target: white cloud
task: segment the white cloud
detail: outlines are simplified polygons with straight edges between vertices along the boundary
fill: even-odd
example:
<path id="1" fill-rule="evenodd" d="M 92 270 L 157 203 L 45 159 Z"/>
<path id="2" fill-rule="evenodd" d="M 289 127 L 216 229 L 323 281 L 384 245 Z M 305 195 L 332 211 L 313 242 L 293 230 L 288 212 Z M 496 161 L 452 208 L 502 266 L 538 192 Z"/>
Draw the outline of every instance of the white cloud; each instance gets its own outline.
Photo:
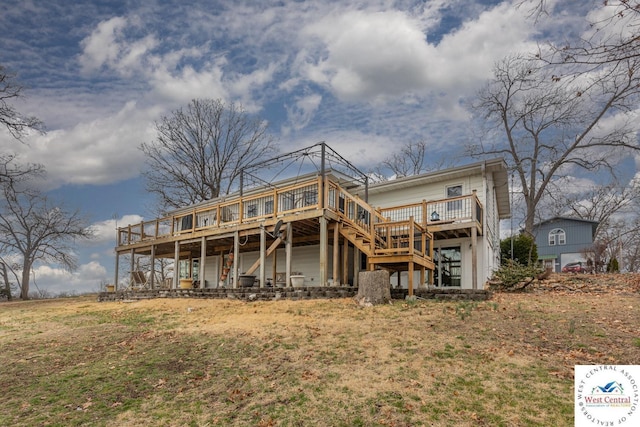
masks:
<path id="1" fill-rule="evenodd" d="M 122 227 L 131 224 L 138 224 L 144 220 L 142 216 L 133 214 L 135 215 L 125 215 L 121 217 L 97 222 L 90 226 L 94 233 L 94 238 L 91 242 L 92 244 L 113 243 L 115 240 L 115 232 L 118 227 Z"/>
<path id="2" fill-rule="evenodd" d="M 56 295 L 62 292 L 72 292 L 79 293 L 99 291 L 102 284 L 108 282 L 107 272 L 106 268 L 96 261 L 92 261 L 85 264 L 80 265 L 76 271 L 72 272 L 59 268 L 43 265 L 34 269 L 30 289 L 32 291 L 37 291 L 37 289 L 45 290 L 51 295 Z"/>
<path id="3" fill-rule="evenodd" d="M 180 104 L 187 104 L 191 99 L 198 98 L 216 98 L 229 99 L 228 90 L 223 83 L 223 72 L 222 67 L 226 62 L 223 57 L 217 60 L 203 66 L 198 70 L 190 65 L 184 67 L 177 73 L 165 68 L 160 68 L 154 71 L 150 76 L 152 86 L 155 93 L 165 100 Z"/>
<path id="4" fill-rule="evenodd" d="M 452 89 L 462 87 L 467 90 L 475 90 L 479 84 L 491 77 L 492 69 L 496 60 L 514 52 L 532 52 L 536 45 L 531 39 L 534 33 L 533 22 L 527 18 L 525 11 L 516 8 L 508 2 L 504 2 L 496 7 L 480 14 L 478 18 L 465 22 L 463 26 L 455 32 L 445 35 L 437 48 L 436 56 L 437 66 L 430 68 L 430 83 L 439 88 Z"/>
<path id="5" fill-rule="evenodd" d="M 317 83 L 328 84 L 338 97 L 346 100 L 371 99 L 390 96 L 396 97 L 414 89 L 423 87 L 427 83 L 426 72 L 433 47 L 428 44 L 418 22 L 403 12 L 395 11 L 377 12 L 351 11 L 344 13 L 340 12 L 320 20 L 303 31 L 302 35 L 312 39 L 318 39 L 322 42 L 321 50 L 315 52 L 316 56 L 308 59 L 302 70 L 307 78 Z"/>
<path id="6" fill-rule="evenodd" d="M 118 41 L 121 37 L 122 32 L 127 24 L 127 20 L 122 17 L 114 17 L 106 21 L 100 22 L 95 30 L 86 38 L 82 42 L 83 52 L 79 59 L 80 64 L 84 72 L 92 72 L 106 65 L 109 66 L 115 64 L 121 53 L 121 47 Z"/>
<path id="7" fill-rule="evenodd" d="M 447 34 L 436 44 L 428 42 L 427 34 L 438 13 L 438 9 L 430 9 L 422 15 L 410 15 L 404 11 L 396 10 L 371 11 L 367 10 L 337 11 L 308 25 L 301 33 L 304 45 L 298 52 L 292 67 L 295 74 L 281 86 L 289 90 L 306 81 L 325 87 L 341 100 L 350 102 L 353 107 L 361 102 L 371 102 L 376 105 L 412 102 L 419 104 L 433 115 L 453 120 L 467 120 L 468 114 L 461 104 L 463 98 L 470 96 L 490 77 L 495 60 L 515 51 L 531 51 L 537 46 L 533 40 L 535 29 L 525 10 L 516 8 L 507 1 L 470 19 L 454 31 Z"/>
<path id="8" fill-rule="evenodd" d="M 50 131 L 45 135 L 35 135 L 30 138 L 28 145 L 17 144 L 9 138 L 0 141 L 3 146 L 12 148 L 20 154 L 25 161 L 40 163 L 46 167 L 50 189 L 66 183 L 99 185 L 117 182 L 137 176 L 144 166 L 144 156 L 138 149 L 140 143 L 152 139 L 155 135 L 152 127 L 154 110 L 138 109 L 135 103 L 130 102 L 114 115 L 76 124 L 73 128 Z"/>
<path id="9" fill-rule="evenodd" d="M 283 134 L 288 135 L 292 129 L 297 131 L 303 129 L 310 121 L 322 102 L 322 96 L 319 94 L 313 94 L 297 98 L 292 106 L 284 106 L 287 110 L 287 124 L 282 129 Z"/>

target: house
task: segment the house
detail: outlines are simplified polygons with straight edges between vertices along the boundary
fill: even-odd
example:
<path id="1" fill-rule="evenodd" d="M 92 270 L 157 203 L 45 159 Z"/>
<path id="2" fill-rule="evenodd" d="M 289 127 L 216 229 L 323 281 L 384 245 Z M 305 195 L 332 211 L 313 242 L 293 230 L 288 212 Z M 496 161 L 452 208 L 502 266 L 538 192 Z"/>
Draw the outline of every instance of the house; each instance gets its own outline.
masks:
<path id="1" fill-rule="evenodd" d="M 599 223 L 595 221 L 566 217 L 556 217 L 534 224 L 533 232 L 537 246 L 538 258 L 543 267 L 552 268 L 554 272 L 559 272 L 568 264 L 579 262 L 586 269 L 589 262 L 589 257 Z"/>
<path id="2" fill-rule="evenodd" d="M 173 211 L 169 216 L 118 228 L 116 252 L 116 283 L 120 258 L 128 254 L 132 272 L 137 257 L 148 257 L 154 270 L 158 258 L 169 258 L 178 267 L 171 286 L 228 287 L 251 286 L 340 286 L 357 285 L 358 275 L 362 270 L 385 269 L 392 273 L 392 285 L 406 287 L 411 295 L 414 288 L 428 285 L 480 289 L 500 264 L 499 221 L 510 216 L 506 165 L 502 159 L 484 161 L 450 169 L 370 185 L 367 177 L 323 143 L 285 156 L 319 157 L 319 168 L 314 172 L 249 188 L 241 188 L 237 193 Z M 150 286 L 155 287 L 153 270 L 150 276 Z"/>

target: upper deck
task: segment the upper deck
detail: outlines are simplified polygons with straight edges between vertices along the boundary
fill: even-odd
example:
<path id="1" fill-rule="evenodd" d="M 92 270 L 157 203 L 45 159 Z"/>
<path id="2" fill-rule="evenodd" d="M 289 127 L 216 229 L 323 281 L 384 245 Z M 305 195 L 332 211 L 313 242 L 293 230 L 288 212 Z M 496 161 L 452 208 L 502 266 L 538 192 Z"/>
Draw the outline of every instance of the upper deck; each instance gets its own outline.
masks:
<path id="1" fill-rule="evenodd" d="M 432 232 L 435 239 L 470 236 L 473 227 L 482 235 L 482 206 L 475 193 L 458 197 L 397 206 L 374 208 L 358 197 L 352 195 L 339 184 L 337 179 L 329 175 L 323 177 L 319 175 L 298 183 L 255 190 L 252 194 L 230 196 L 179 210 L 167 216 L 118 228 L 116 251 L 121 252 L 144 247 L 153 244 L 159 245 L 206 236 L 223 236 L 234 230 L 243 235 L 255 234 L 257 230 L 274 224 L 279 220 L 295 223 L 299 242 L 304 236 L 307 242 L 312 242 L 311 236 L 317 233 L 317 228 L 310 219 L 326 216 L 330 219 L 348 222 L 367 233 L 379 234 L 385 223 L 396 223 L 399 227 L 414 224 Z"/>

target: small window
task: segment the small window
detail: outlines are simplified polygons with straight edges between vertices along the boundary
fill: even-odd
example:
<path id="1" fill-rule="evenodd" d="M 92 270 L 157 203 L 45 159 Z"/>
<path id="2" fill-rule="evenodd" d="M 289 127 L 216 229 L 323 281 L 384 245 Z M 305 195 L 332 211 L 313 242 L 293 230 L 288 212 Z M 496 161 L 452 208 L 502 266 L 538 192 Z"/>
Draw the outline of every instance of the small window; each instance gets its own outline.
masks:
<path id="1" fill-rule="evenodd" d="M 462 196 L 462 185 L 455 185 L 453 186 L 446 187 L 446 198 L 453 198 Z M 447 202 L 447 211 L 457 211 L 462 209 L 462 200 L 454 200 L 456 201 Z"/>
<path id="2" fill-rule="evenodd" d="M 250 218 L 258 215 L 258 208 L 257 204 L 250 204 L 252 205 L 247 205 L 247 214 L 246 216 Z"/>
<path id="3" fill-rule="evenodd" d="M 273 200 L 267 200 L 265 203 L 265 214 L 273 214 L 274 204 Z"/>
<path id="4" fill-rule="evenodd" d="M 566 235 L 564 230 L 559 228 L 555 229 L 554 229 L 549 232 L 548 241 L 550 246 L 561 245 L 565 245 L 566 243 Z"/>
<path id="5" fill-rule="evenodd" d="M 308 206 L 315 205 L 317 202 L 317 192 L 313 191 L 304 191 L 303 193 L 303 197 L 302 206 Z"/>

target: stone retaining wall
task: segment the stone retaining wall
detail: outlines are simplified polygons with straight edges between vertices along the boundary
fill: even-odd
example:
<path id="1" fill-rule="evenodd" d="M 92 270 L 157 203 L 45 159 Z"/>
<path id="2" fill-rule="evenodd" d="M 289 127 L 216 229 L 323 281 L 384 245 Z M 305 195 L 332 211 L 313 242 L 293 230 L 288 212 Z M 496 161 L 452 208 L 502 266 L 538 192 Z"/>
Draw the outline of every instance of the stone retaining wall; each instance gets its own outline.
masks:
<path id="1" fill-rule="evenodd" d="M 341 287 L 257 288 L 245 288 L 227 289 L 223 288 L 211 289 L 163 289 L 132 291 L 102 292 L 98 294 L 98 301 L 110 301 L 137 300 L 155 298 L 186 298 L 219 299 L 236 299 L 246 301 L 255 301 L 259 300 L 266 301 L 284 299 L 294 300 L 309 299 L 352 298 L 357 294 L 357 287 Z M 416 289 L 413 294 L 418 298 L 427 299 L 450 300 L 486 300 L 491 298 L 491 292 L 484 290 L 448 289 L 430 288 L 432 289 Z M 391 289 L 391 299 L 405 299 L 408 294 L 408 289 Z"/>

